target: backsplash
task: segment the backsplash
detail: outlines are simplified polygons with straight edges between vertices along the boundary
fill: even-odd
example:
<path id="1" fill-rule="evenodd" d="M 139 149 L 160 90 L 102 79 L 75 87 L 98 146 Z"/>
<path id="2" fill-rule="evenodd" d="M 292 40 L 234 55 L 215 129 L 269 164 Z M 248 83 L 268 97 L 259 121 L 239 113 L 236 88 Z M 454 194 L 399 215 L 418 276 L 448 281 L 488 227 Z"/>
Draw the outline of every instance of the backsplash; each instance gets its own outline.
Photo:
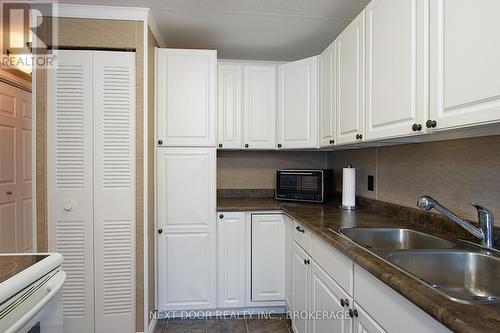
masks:
<path id="1" fill-rule="evenodd" d="M 276 169 L 285 168 L 326 168 L 326 163 L 327 153 L 323 152 L 271 151 L 217 151 L 217 189 L 275 189 L 275 176 Z"/>
<path id="2" fill-rule="evenodd" d="M 328 153 L 327 162 L 328 167 L 335 169 L 335 175 L 336 189 L 340 191 L 342 184 L 341 180 L 343 167 L 348 164 L 352 164 L 356 169 L 356 191 L 359 196 L 416 208 L 416 202 L 419 196 L 428 194 L 458 214 L 475 221 L 477 217 L 476 210 L 468 203 L 474 201 L 490 208 L 497 217 L 496 226 L 500 225 L 500 148 L 500 136 L 486 137 L 423 143 L 392 146 L 359 150 L 341 151 Z M 373 192 L 367 191 L 367 178 L 369 174 L 375 176 L 375 188 Z"/>

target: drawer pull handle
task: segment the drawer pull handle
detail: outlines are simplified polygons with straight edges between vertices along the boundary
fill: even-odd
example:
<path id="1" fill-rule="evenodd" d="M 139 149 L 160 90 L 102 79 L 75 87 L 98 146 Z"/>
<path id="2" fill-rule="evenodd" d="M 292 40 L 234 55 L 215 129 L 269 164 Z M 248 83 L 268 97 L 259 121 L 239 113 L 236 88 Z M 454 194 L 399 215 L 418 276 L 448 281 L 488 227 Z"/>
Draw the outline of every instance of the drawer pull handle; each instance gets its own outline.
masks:
<path id="1" fill-rule="evenodd" d="M 351 318 L 356 317 L 358 317 L 358 313 L 356 309 L 354 309 L 354 311 L 351 309 L 349 309 L 349 315 Z"/>
<path id="2" fill-rule="evenodd" d="M 298 232 L 305 233 L 305 230 L 301 228 L 298 226 L 297 225 L 296 229 Z"/>
<path id="3" fill-rule="evenodd" d="M 308 259 L 304 259 L 304 263 L 305 265 L 309 265 L 310 264 L 310 260 Z"/>

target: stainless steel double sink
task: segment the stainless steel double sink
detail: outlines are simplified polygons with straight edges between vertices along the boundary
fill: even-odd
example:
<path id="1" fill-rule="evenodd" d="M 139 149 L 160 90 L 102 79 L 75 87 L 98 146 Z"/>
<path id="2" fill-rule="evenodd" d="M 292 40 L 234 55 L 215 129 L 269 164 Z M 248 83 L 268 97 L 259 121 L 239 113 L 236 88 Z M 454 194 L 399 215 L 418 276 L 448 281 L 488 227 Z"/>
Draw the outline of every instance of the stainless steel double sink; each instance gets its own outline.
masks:
<path id="1" fill-rule="evenodd" d="M 481 248 L 466 243 L 449 241 L 441 238 L 417 231 L 403 228 L 341 228 L 338 232 L 360 246 L 379 256 L 403 271 L 418 279 L 452 299 L 456 301 L 468 303 L 486 303 L 500 301 L 500 256 L 493 251 L 486 251 Z"/>

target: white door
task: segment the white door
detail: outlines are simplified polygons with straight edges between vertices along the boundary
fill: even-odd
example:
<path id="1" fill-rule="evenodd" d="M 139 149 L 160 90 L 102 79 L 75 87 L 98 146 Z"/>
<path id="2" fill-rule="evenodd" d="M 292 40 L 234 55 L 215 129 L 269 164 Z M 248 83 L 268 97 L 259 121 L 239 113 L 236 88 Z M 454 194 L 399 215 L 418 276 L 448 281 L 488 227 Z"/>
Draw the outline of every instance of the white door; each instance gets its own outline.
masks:
<path id="1" fill-rule="evenodd" d="M 218 140 L 217 145 L 219 149 L 240 149 L 242 146 L 242 71 L 242 65 L 218 63 L 218 83 L 217 87 L 218 93 L 218 119 L 217 134 Z"/>
<path id="2" fill-rule="evenodd" d="M 244 77 L 243 81 L 244 91 L 244 106 L 243 129 L 244 133 L 243 146 L 246 149 L 275 149 L 276 131 L 276 66 L 272 65 L 244 65 Z"/>
<path id="3" fill-rule="evenodd" d="M 362 11 L 336 39 L 337 45 L 336 76 L 337 75 L 337 91 L 336 95 L 337 101 L 337 115 L 336 119 L 337 125 L 337 143 L 342 144 L 355 142 L 363 140 L 364 124 L 364 108 L 365 62 L 365 11 Z"/>
<path id="4" fill-rule="evenodd" d="M 301 247 L 294 242 L 292 252 L 292 272 L 293 276 L 292 283 L 293 311 L 298 314 L 302 313 L 307 313 L 308 309 L 308 297 L 310 281 L 310 264 L 311 260 L 307 253 L 303 251 Z M 292 326 L 294 333 L 308 333 L 308 320 L 299 317 L 297 318 L 292 318 Z"/>
<path id="5" fill-rule="evenodd" d="M 251 222 L 251 295 L 252 301 L 283 301 L 285 289 L 284 283 L 285 265 L 285 233 L 284 220 L 282 214 L 253 214 Z"/>
<path id="6" fill-rule="evenodd" d="M 497 41 L 500 34 L 500 21 L 498 15 L 500 11 L 500 1 L 494 0 L 478 0 L 474 1 L 462 0 L 447 1 L 443 0 L 431 1 L 430 16 L 430 123 L 431 128 L 441 129 L 466 126 L 500 120 L 500 86 L 499 82 L 500 72 L 500 45 Z"/>
<path id="7" fill-rule="evenodd" d="M 216 50 L 157 49 L 157 80 L 156 92 L 157 100 L 157 142 L 159 146 L 188 146 L 215 147 L 216 134 L 215 130 L 216 104 L 216 62 L 217 54 Z"/>
<path id="8" fill-rule="evenodd" d="M 320 80 L 320 105 L 319 138 L 321 147 L 325 147 L 332 146 L 335 142 L 335 136 L 336 124 L 335 120 L 336 112 L 336 76 L 335 72 L 336 54 L 336 42 L 334 42 L 320 55 L 319 62 L 319 66 L 320 70 L 319 74 Z"/>
<path id="9" fill-rule="evenodd" d="M 353 309 L 354 321 L 353 319 L 354 333 L 385 333 L 386 331 L 376 323 L 374 319 L 369 316 L 357 303 Z"/>
<path id="10" fill-rule="evenodd" d="M 425 133 L 425 122 L 428 112 L 428 36 L 428 0 L 374 0 L 367 5 L 366 10 L 366 136 L 367 140 L 411 135 Z"/>
<path id="11" fill-rule="evenodd" d="M 135 207 L 136 203 L 135 190 L 135 52 L 101 52 L 93 51 L 93 116 L 94 194 L 93 198 L 94 228 L 95 296 L 95 332 L 109 332 L 115 330 L 122 332 L 135 332 L 135 277 L 136 273 L 135 256 Z"/>
<path id="12" fill-rule="evenodd" d="M 279 68 L 278 135 L 278 144 L 283 148 L 314 148 L 318 146 L 318 104 L 319 100 L 318 81 L 318 56 L 308 58 L 278 66 Z"/>
<path id="13" fill-rule="evenodd" d="M 158 253 L 158 288 L 159 310 L 176 310 L 213 308 L 217 305 L 215 301 L 216 291 L 216 208 L 215 199 L 216 195 L 215 180 L 216 151 L 212 148 L 166 148 L 157 150 L 157 197 Z"/>
<path id="14" fill-rule="evenodd" d="M 218 214 L 217 225 L 217 281 L 218 297 L 217 306 L 220 308 L 227 308 L 244 307 L 246 302 L 245 298 L 246 278 L 246 233 L 245 212 L 221 212 Z"/>
<path id="15" fill-rule="evenodd" d="M 64 259 L 63 268 L 67 275 L 63 290 L 63 303 L 64 329 L 69 332 L 94 332 L 94 283 L 93 218 L 93 157 L 92 116 L 93 112 L 92 51 L 68 51 L 57 51 L 58 67 L 48 71 L 47 143 L 48 197 L 48 250 L 62 253 Z"/>
<path id="16" fill-rule="evenodd" d="M 332 332 L 341 333 L 348 333 L 352 332 L 352 321 L 348 314 L 349 306 L 352 306 L 352 300 L 331 277 L 320 268 L 316 263 L 311 262 L 311 276 L 308 312 L 313 313 L 318 313 L 327 314 L 322 318 L 310 319 L 309 333 L 328 333 Z"/>
<path id="17" fill-rule="evenodd" d="M 31 183 L 32 179 L 31 148 L 32 140 L 31 133 L 32 120 L 31 93 L 7 84 L 0 81 L 0 252 L 32 252 L 33 231 L 32 226 L 32 190 Z"/>

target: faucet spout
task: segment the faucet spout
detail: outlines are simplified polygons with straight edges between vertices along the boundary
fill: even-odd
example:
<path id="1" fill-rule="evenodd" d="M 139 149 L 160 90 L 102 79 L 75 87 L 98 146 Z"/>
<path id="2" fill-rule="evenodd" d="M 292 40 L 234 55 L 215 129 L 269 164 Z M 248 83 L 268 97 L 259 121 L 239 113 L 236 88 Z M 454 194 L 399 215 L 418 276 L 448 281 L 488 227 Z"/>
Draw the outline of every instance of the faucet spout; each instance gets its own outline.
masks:
<path id="1" fill-rule="evenodd" d="M 426 195 L 419 198 L 417 202 L 417 206 L 422 209 L 429 211 L 434 208 L 469 232 L 477 238 L 481 240 L 482 245 L 492 249 L 494 244 L 493 231 L 493 223 L 494 219 L 491 211 L 477 204 L 471 204 L 477 209 L 478 213 L 479 222 L 481 226 L 479 229 L 465 219 L 461 218 L 445 207 L 436 200 Z"/>

